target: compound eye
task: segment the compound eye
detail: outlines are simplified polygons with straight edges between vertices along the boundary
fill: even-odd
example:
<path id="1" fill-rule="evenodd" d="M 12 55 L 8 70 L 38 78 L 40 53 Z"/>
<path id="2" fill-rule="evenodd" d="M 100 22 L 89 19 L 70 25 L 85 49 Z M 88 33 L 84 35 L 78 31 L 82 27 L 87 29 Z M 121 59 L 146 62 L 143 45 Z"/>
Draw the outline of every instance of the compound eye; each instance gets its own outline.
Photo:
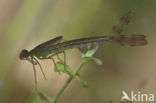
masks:
<path id="1" fill-rule="evenodd" d="M 22 50 L 22 52 L 20 54 L 19 58 L 22 60 L 26 60 L 28 58 L 29 54 L 30 53 L 26 50 Z"/>

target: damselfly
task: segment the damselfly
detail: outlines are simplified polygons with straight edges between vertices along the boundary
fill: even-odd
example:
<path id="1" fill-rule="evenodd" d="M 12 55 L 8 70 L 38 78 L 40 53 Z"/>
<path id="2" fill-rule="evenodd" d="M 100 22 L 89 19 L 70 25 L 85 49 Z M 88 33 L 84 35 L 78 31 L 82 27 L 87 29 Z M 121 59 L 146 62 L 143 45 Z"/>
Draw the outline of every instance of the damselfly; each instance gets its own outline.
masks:
<path id="1" fill-rule="evenodd" d="M 41 60 L 50 59 L 51 59 L 55 62 L 53 58 L 53 56 L 61 53 L 64 53 L 64 57 L 65 56 L 65 52 L 64 51 L 68 49 L 77 48 L 81 47 L 82 45 L 86 45 L 89 43 L 98 43 L 103 41 L 104 42 L 110 42 L 117 43 L 121 45 L 139 46 L 142 46 L 147 44 L 147 40 L 146 40 L 144 35 L 120 35 L 120 34 L 122 30 L 124 25 L 128 24 L 129 21 L 134 14 L 133 12 L 130 12 L 128 13 L 120 19 L 119 23 L 113 27 L 113 31 L 112 34 L 117 34 L 115 35 L 105 36 L 101 36 L 91 37 L 76 39 L 62 42 L 60 41 L 64 38 L 61 36 L 59 36 L 55 38 L 45 42 L 37 46 L 33 49 L 29 51 L 24 49 L 20 54 L 20 59 L 25 60 L 27 60 L 31 62 L 32 63 L 35 77 L 35 81 L 36 87 L 37 89 L 37 85 L 36 74 L 35 65 L 39 65 L 43 74 L 46 80 L 46 77 L 40 64 L 37 59 Z M 65 61 L 65 57 L 64 58 Z"/>

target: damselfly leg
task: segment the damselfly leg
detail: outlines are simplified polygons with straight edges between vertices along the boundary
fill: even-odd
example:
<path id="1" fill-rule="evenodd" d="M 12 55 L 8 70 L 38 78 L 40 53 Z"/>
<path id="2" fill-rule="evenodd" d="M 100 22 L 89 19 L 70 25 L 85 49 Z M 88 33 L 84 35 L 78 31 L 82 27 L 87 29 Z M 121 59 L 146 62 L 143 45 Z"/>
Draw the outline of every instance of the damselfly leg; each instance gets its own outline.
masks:
<path id="1" fill-rule="evenodd" d="M 34 63 L 34 61 L 32 61 L 33 69 L 34 73 L 35 85 L 35 90 L 37 91 L 38 90 L 37 85 L 37 80 L 36 69 Z"/>
<path id="2" fill-rule="evenodd" d="M 41 65 L 38 60 L 34 57 L 32 58 L 36 61 L 40 68 L 43 75 L 45 79 L 46 80 L 47 80 L 46 76 Z"/>
<path id="3" fill-rule="evenodd" d="M 35 90 L 37 90 L 37 78 L 35 65 L 37 65 L 38 64 L 45 79 L 46 80 L 47 80 L 46 76 L 41 65 L 38 60 L 34 57 L 31 57 L 30 61 L 31 61 L 32 66 L 33 65 L 34 76 L 35 82 Z"/>

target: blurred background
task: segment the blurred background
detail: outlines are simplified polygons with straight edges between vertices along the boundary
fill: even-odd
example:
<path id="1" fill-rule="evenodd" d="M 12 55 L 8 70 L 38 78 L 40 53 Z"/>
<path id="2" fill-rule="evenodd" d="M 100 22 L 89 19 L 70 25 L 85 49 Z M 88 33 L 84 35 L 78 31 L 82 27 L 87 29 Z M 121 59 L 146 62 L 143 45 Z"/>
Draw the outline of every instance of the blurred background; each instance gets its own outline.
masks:
<path id="1" fill-rule="evenodd" d="M 34 78 L 32 66 L 28 61 L 21 61 L 18 56 L 22 49 L 32 50 L 37 45 L 41 43 L 57 36 L 62 35 L 65 40 L 69 40 L 78 38 L 94 36 L 109 35 L 113 26 L 118 22 L 119 18 L 131 10 L 134 10 L 136 14 L 132 21 L 127 25 L 122 34 L 142 34 L 146 35 L 148 41 L 148 45 L 140 47 L 121 46 L 113 43 L 100 43 L 98 51 L 96 53 L 95 57 L 99 58 L 103 61 L 103 65 L 99 66 L 92 61 L 88 62 L 82 69 L 80 72 L 82 78 L 88 82 L 90 88 L 84 88 L 75 78 L 66 89 L 58 100 L 58 103 L 109 103 L 110 100 L 114 103 L 119 103 L 122 96 L 122 92 L 123 90 L 130 94 L 130 91 L 145 93 L 151 93 L 156 94 L 156 49 L 155 45 L 156 41 L 155 31 L 156 25 L 156 0 L 108 0 L 0 0 L 0 103 L 44 103 L 34 95 Z M 40 61 L 48 79 L 45 81 L 38 66 L 37 66 L 37 74 L 39 91 L 44 92 L 52 98 L 62 86 L 68 77 L 68 75 L 55 73 L 53 69 L 53 63 L 48 60 Z M 66 50 L 67 64 L 73 69 L 81 62 L 80 52 L 76 49 Z"/>

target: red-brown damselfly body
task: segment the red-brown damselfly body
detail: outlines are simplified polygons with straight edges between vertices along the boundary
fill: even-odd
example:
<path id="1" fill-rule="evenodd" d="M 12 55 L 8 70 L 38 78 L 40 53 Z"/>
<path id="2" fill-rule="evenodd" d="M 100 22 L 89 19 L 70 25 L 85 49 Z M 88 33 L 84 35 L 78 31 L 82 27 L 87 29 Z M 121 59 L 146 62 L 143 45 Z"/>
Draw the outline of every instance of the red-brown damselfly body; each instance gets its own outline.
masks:
<path id="1" fill-rule="evenodd" d="M 138 46 L 142 46 L 147 44 L 147 40 L 146 40 L 144 35 L 122 35 L 118 36 L 105 36 L 93 37 L 83 38 L 72 40 L 67 41 L 60 43 L 55 43 L 62 39 L 62 36 L 59 36 L 46 42 L 41 44 L 37 46 L 33 49 L 31 51 L 23 50 L 20 54 L 20 59 L 25 60 L 26 60 L 30 61 L 33 65 L 34 70 L 35 74 L 35 79 L 36 77 L 36 73 L 35 66 L 37 63 L 40 67 L 45 78 L 46 79 L 45 75 L 42 68 L 40 64 L 36 58 L 40 59 L 41 60 L 48 59 L 52 59 L 53 61 L 53 56 L 62 52 L 68 49 L 75 48 L 77 48 L 88 43 L 96 43 L 104 41 L 117 43 L 123 45 Z M 35 80 L 36 82 L 36 79 Z"/>
<path id="2" fill-rule="evenodd" d="M 137 46 L 141 46 L 147 44 L 147 40 L 146 42 L 145 37 L 144 35 L 121 35 L 119 36 L 105 36 L 93 37 L 83 38 L 72 40 L 71 40 L 64 42 L 56 44 L 53 44 L 53 40 L 57 39 L 58 38 L 62 38 L 62 36 L 57 37 L 44 43 L 43 43 L 40 45 L 36 47 L 29 52 L 25 53 L 29 56 L 34 56 L 40 59 L 44 59 L 48 57 L 49 55 L 57 53 L 62 52 L 65 50 L 75 48 L 81 47 L 79 46 L 84 45 L 90 43 L 96 43 L 104 41 L 108 42 L 112 42 L 117 43 L 123 45 Z M 24 50 L 25 52 L 27 51 L 25 50 Z M 20 56 L 23 57 L 23 55 Z"/>
<path id="3" fill-rule="evenodd" d="M 109 42 L 116 43 L 121 45 L 138 46 L 142 46 L 147 44 L 147 40 L 146 40 L 144 35 L 135 35 L 137 34 L 129 35 L 123 35 L 119 34 L 121 33 L 124 26 L 124 25 L 128 24 L 129 21 L 134 14 L 133 12 L 130 12 L 128 13 L 120 19 L 119 23 L 114 26 L 113 29 L 112 33 L 108 36 L 99 36 L 83 38 L 76 39 L 62 42 L 63 37 L 61 36 L 59 36 L 55 38 L 45 42 L 37 46 L 33 49 L 29 51 L 24 49 L 20 54 L 20 59 L 25 60 L 27 60 L 31 62 L 32 63 L 35 77 L 35 86 L 37 89 L 37 83 L 36 74 L 35 65 L 37 65 L 38 64 L 41 69 L 42 73 L 46 80 L 46 77 L 40 64 L 37 59 L 42 60 L 49 59 L 53 60 L 53 61 L 55 65 L 55 62 L 53 58 L 53 56 L 61 53 L 64 53 L 64 62 L 65 60 L 65 53 L 64 51 L 68 49 L 76 48 L 80 48 L 82 45 L 86 45 L 91 44 L 102 42 Z M 111 34 L 115 34 L 116 35 L 113 35 Z"/>

